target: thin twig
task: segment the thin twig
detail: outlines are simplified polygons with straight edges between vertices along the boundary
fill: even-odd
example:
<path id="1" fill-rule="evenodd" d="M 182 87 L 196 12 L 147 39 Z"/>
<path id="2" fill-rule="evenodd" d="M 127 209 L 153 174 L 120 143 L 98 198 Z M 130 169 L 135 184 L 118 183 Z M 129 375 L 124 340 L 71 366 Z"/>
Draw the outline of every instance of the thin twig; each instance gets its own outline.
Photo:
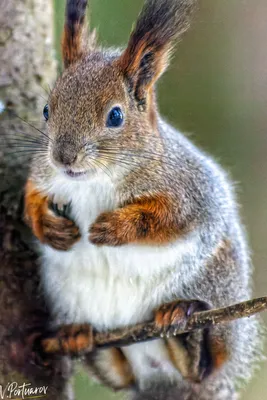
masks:
<path id="1" fill-rule="evenodd" d="M 172 335 L 177 335 L 209 327 L 213 325 L 221 324 L 242 318 L 245 318 L 261 312 L 267 309 L 267 297 L 261 297 L 219 309 L 214 309 L 202 312 L 197 312 L 190 317 L 182 327 L 177 326 Z M 95 334 L 95 344 L 97 348 L 120 347 L 125 346 L 139 342 L 142 342 L 166 336 L 166 332 L 156 326 L 154 322 L 150 322 L 146 323 L 142 323 L 131 327 L 119 329 L 108 332 Z"/>

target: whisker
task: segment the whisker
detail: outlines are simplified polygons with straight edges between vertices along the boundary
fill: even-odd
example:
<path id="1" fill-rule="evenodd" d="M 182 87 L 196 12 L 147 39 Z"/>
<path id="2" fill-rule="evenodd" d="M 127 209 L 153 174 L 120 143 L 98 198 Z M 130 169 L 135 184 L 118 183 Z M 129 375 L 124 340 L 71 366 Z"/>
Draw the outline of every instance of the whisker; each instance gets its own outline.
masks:
<path id="1" fill-rule="evenodd" d="M 40 138 L 32 138 L 28 137 L 24 138 L 13 136 L 7 136 L 3 137 L 0 137 L 0 140 L 2 140 L 2 142 L 8 143 L 12 142 L 23 143 L 28 143 L 45 144 L 43 143 L 49 144 L 49 142 Z"/>
<path id="2" fill-rule="evenodd" d="M 128 169 L 131 170 L 135 167 L 140 168 L 140 162 L 132 157 L 130 161 L 124 158 L 123 157 L 122 159 L 120 155 L 116 154 L 116 157 L 113 155 L 100 153 L 101 157 L 112 162 L 116 163 L 130 167 L 132 167 Z M 162 159 L 160 163 L 174 170 L 175 171 L 177 170 L 177 166 L 168 162 L 168 160 L 163 161 Z M 149 169 L 154 171 L 158 169 L 158 167 L 154 165 L 153 164 L 153 169 Z M 149 156 L 149 160 L 158 162 L 157 158 L 155 160 Z M 147 170 L 150 166 L 146 164 L 146 165 Z"/>
<path id="3" fill-rule="evenodd" d="M 99 160 L 98 159 L 94 159 L 94 162 L 96 162 L 102 170 L 104 172 L 108 175 L 110 179 L 112 179 L 112 175 L 111 172 L 107 166 Z M 104 170 L 106 169 L 107 171 Z"/>
<path id="4" fill-rule="evenodd" d="M 163 164 L 173 168 L 174 170 L 178 169 L 176 164 L 171 162 L 168 158 L 163 158 L 156 154 L 148 154 L 150 155 L 138 154 L 124 153 L 120 152 L 118 155 L 118 151 L 116 152 L 110 152 L 106 150 L 102 150 L 98 153 L 108 156 L 113 156 L 118 160 L 123 161 L 121 160 L 126 161 L 123 157 L 128 157 L 132 160 L 131 161 L 129 160 L 127 161 L 129 165 L 133 164 L 134 163 L 140 166 L 141 165 L 134 160 L 135 158 L 148 160 L 149 161 L 161 162 Z"/>
<path id="5" fill-rule="evenodd" d="M 27 122 L 34 123 L 41 123 L 41 124 L 46 120 L 35 119 L 37 120 L 30 120 Z M 4 117 L 3 116 L 2 121 L 7 122 L 12 122 L 10 123 L 14 122 L 14 118 L 8 118 Z M 15 115 L 13 116 L 17 118 L 17 114 L 16 116 L 14 112 L 11 112 Z"/>
<path id="6" fill-rule="evenodd" d="M 35 148 L 48 148 L 48 144 L 46 143 L 42 143 L 33 141 L 23 140 L 16 140 L 12 139 L 10 140 L 0 140 L 0 144 L 7 147 L 10 145 L 17 146 L 31 146 Z"/>
<path id="7" fill-rule="evenodd" d="M 97 163 L 96 164 L 98 165 L 98 169 L 99 167 L 111 180 L 111 175 L 109 175 L 109 173 L 102 167 L 101 163 L 97 160 L 93 160 L 93 164 Z"/>
<path id="8" fill-rule="evenodd" d="M 12 142 L 8 143 L 8 147 L 6 143 L 1 143 L 0 141 L 0 147 L 7 149 L 9 148 L 9 147 L 14 149 L 17 148 L 30 148 L 35 150 L 39 150 L 40 149 L 44 151 L 47 151 L 47 148 L 48 147 L 37 144 L 29 143 L 16 143 Z"/>
<path id="9" fill-rule="evenodd" d="M 14 157 L 14 161 L 16 159 L 23 159 L 32 160 L 37 158 L 43 160 L 45 159 L 45 154 L 39 154 L 29 152 L 19 151 L 18 152 L 10 153 L 6 153 L 6 156 L 10 156 Z"/>
<path id="10" fill-rule="evenodd" d="M 133 171 L 132 170 L 134 166 L 134 164 L 125 162 L 123 160 L 119 160 L 115 158 L 103 156 L 101 156 L 101 158 L 107 161 L 110 161 L 116 163 L 129 171 Z"/>
<path id="11" fill-rule="evenodd" d="M 116 154 L 118 153 L 127 155 L 131 153 L 128 153 L 131 152 L 135 154 L 137 156 L 142 156 L 145 154 L 143 153 L 155 156 L 159 156 L 157 157 L 162 158 L 168 157 L 166 155 L 161 153 L 157 153 L 154 151 L 149 150 L 145 149 L 140 150 L 130 149 L 126 149 L 128 152 L 122 153 L 121 150 L 124 151 L 124 150 L 117 147 L 106 146 L 106 147 L 102 149 L 100 146 L 100 148 L 101 150 L 115 152 Z"/>
<path id="12" fill-rule="evenodd" d="M 37 93 L 33 91 L 27 89 L 27 93 L 28 92 L 34 95 L 35 96 L 41 97 L 43 100 L 47 102 L 47 99 L 40 94 Z M 38 86 L 40 86 L 49 96 L 49 93 L 38 83 L 37 82 Z"/>
<path id="13" fill-rule="evenodd" d="M 4 151 L 5 153 L 10 154 L 11 151 L 15 152 L 18 151 L 23 151 L 27 152 L 31 151 L 33 153 L 42 153 L 46 154 L 47 152 L 44 150 L 37 148 L 33 148 L 29 146 L 28 147 L 26 146 L 19 146 L 15 148 L 13 147 L 11 148 L 6 151 Z"/>
<path id="14" fill-rule="evenodd" d="M 99 160 L 97 159 L 91 159 L 90 161 L 98 164 L 98 166 L 103 170 L 101 171 L 105 172 L 109 177 L 111 180 L 112 176 L 111 172 L 106 165 Z M 104 167 L 108 172 L 108 173 L 105 171 L 104 171 Z M 88 153 L 85 154 L 89 155 Z"/>
<path id="15" fill-rule="evenodd" d="M 7 140 L 13 139 L 18 140 L 31 140 L 40 142 L 44 142 L 49 143 L 49 139 L 48 141 L 46 137 L 31 135 L 33 134 L 25 134 L 21 132 L 15 132 L 15 134 L 4 134 L 0 136 L 0 140 L 1 138 L 5 138 Z"/>
<path id="16" fill-rule="evenodd" d="M 130 153 L 135 154 L 136 156 L 145 158 L 149 159 L 150 154 L 156 160 L 157 156 L 159 161 L 161 158 L 162 160 L 166 159 L 170 163 L 171 154 L 165 155 L 164 150 L 167 144 L 176 144 L 178 143 L 176 138 L 174 139 L 158 137 L 159 138 L 152 138 L 142 137 L 144 138 L 131 139 L 131 144 L 138 144 L 138 146 L 143 145 L 149 145 L 149 148 L 141 148 L 140 150 L 135 148 L 126 148 L 122 147 L 117 143 L 117 139 L 107 138 L 98 139 L 96 142 L 96 145 L 100 144 L 99 149 L 105 151 L 110 151 L 114 150 L 117 155 L 120 151 L 124 155 L 130 155 Z M 158 152 L 154 150 L 151 150 L 151 145 L 156 144 L 160 145 L 163 151 Z M 115 145 L 110 144 L 111 141 L 115 142 Z M 85 146 L 91 142 L 84 143 L 84 147 Z M 107 144 L 105 147 L 105 145 L 101 146 L 103 142 Z M 177 165 L 174 163 L 175 167 Z"/>
<path id="17" fill-rule="evenodd" d="M 103 158 L 105 159 L 112 162 L 112 161 L 123 168 L 130 172 L 133 172 L 135 168 L 140 168 L 140 164 L 136 162 L 137 163 L 128 163 L 124 161 L 110 158 Z M 146 170 L 149 171 L 155 171 L 155 168 L 150 168 L 146 167 Z"/>
<path id="18" fill-rule="evenodd" d="M 46 137 L 49 141 L 53 142 L 53 140 L 44 132 L 28 122 L 22 118 L 20 117 L 16 114 L 15 114 L 17 117 L 18 118 L 23 122 L 28 125 L 32 128 L 34 129 Z"/>
<path id="19" fill-rule="evenodd" d="M 6 152 L 9 148 L 12 149 L 16 149 L 23 148 L 28 149 L 26 148 L 32 149 L 36 151 L 41 150 L 47 153 L 48 149 L 47 145 L 37 143 L 27 142 L 17 142 L 11 141 L 7 143 L 8 142 L 1 142 L 0 140 L 0 148 L 5 149 Z"/>
<path id="20" fill-rule="evenodd" d="M 14 149 L 10 149 L 10 150 L 4 152 L 4 154 L 10 154 L 8 155 L 12 154 L 23 153 L 40 154 L 47 154 L 47 152 L 43 150 L 29 149 L 19 148 L 15 150 Z"/>
<path id="21" fill-rule="evenodd" d="M 163 146 L 167 143 L 171 143 L 178 144 L 178 137 L 176 138 L 168 138 L 159 136 L 157 137 L 143 136 L 139 136 L 141 137 L 131 138 L 131 143 L 136 143 L 140 145 L 140 143 L 145 144 L 149 144 L 147 145 L 151 146 L 151 143 L 157 143 L 162 145 Z M 115 136 L 114 138 L 108 137 L 109 138 L 105 137 L 99 139 L 95 142 L 99 143 L 106 142 L 108 143 L 113 142 L 116 144 L 116 149 L 119 145 L 118 140 Z M 89 141 L 85 143 L 85 145 L 91 143 L 90 139 Z"/>
<path id="22" fill-rule="evenodd" d="M 51 88 L 50 88 L 49 84 L 47 85 L 49 89 L 50 90 L 48 90 L 41 85 L 41 84 L 37 82 L 37 85 L 41 87 L 48 96 L 50 96 L 51 92 Z"/>

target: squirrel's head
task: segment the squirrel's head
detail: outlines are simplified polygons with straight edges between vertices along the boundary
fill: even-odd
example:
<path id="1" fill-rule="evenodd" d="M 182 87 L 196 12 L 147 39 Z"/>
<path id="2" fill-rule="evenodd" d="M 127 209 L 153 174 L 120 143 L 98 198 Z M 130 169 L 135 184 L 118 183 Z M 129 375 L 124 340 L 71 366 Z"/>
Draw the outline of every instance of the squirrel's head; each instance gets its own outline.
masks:
<path id="1" fill-rule="evenodd" d="M 97 170 L 120 164 L 126 168 L 132 168 L 137 159 L 153 137 L 158 137 L 157 125 L 158 121 L 154 87 L 156 82 L 167 66 L 173 43 L 188 27 L 189 19 L 195 0 L 147 0 L 131 35 L 126 49 L 122 51 L 107 50 L 103 51 L 96 46 L 93 33 L 87 41 L 84 25 L 87 0 L 67 0 L 65 28 L 62 43 L 62 51 L 65 70 L 58 79 L 50 95 L 48 104 L 44 109 L 44 115 L 47 122 L 47 128 L 50 139 L 49 156 L 52 163 L 70 176 L 75 177 Z"/>

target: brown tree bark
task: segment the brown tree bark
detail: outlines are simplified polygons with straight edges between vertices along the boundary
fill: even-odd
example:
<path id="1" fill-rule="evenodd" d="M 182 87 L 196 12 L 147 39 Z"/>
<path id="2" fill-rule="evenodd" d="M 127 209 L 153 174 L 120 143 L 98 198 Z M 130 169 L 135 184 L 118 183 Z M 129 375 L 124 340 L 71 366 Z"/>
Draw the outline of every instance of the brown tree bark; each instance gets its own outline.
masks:
<path id="1" fill-rule="evenodd" d="M 51 361 L 49 367 L 37 367 L 25 362 L 24 355 L 27 350 L 27 343 L 23 343 L 23 338 L 30 329 L 46 329 L 50 317 L 43 300 L 38 292 L 39 281 L 37 265 L 37 256 L 31 248 L 32 238 L 22 220 L 22 208 L 23 188 L 27 174 L 29 162 L 29 155 L 21 153 L 19 148 L 13 145 L 14 136 L 28 134 L 31 128 L 14 115 L 19 115 L 22 119 L 40 127 L 36 119 L 41 118 L 41 110 L 46 101 L 44 98 L 46 94 L 42 87 L 53 83 L 57 67 L 53 58 L 52 29 L 52 0 L 1 0 L 0 17 L 0 397 L 9 382 L 15 382 L 19 385 L 25 383 L 31 383 L 32 387 L 48 386 L 48 394 L 46 398 L 50 400 L 71 399 L 73 395 L 69 379 L 71 375 L 71 367 L 66 360 Z M 129 344 L 138 340 L 146 340 L 161 334 L 152 323 L 133 327 L 127 331 L 122 330 L 103 334 L 98 334 L 96 344 L 100 347 Z M 22 363 L 19 365 L 18 345 L 14 354 L 12 342 L 19 337 L 22 341 L 21 356 Z M 193 320 L 197 324 L 210 323 L 206 312 L 204 320 Z M 211 315 L 219 320 L 223 311 L 218 310 Z M 241 312 L 240 307 L 230 309 Z M 231 315 L 223 313 L 224 319 Z"/>
<path id="2" fill-rule="evenodd" d="M 68 384 L 71 368 L 66 361 L 53 362 L 49 368 L 37 367 L 23 360 L 18 370 L 19 354 L 13 354 L 12 347 L 12 338 L 14 334 L 19 335 L 23 338 L 26 331 L 35 326 L 45 327 L 49 317 L 43 301 L 38 292 L 38 285 L 39 281 L 36 262 L 37 257 L 30 247 L 32 239 L 22 221 L 22 200 L 23 188 L 27 174 L 29 158 L 26 154 L 20 153 L 20 149 L 13 145 L 14 136 L 29 133 L 30 127 L 14 115 L 18 115 L 26 121 L 41 120 L 41 113 L 36 111 L 45 105 L 46 100 L 42 98 L 46 96 L 42 86 L 50 84 L 54 80 L 56 72 L 56 64 L 54 58 L 52 38 L 53 28 L 52 1 L 38 0 L 1 0 L 0 23 L 0 394 L 2 394 L 9 382 L 17 382 L 17 384 L 30 383 L 33 387 L 48 386 L 47 399 L 72 399 L 72 394 Z M 41 122 L 34 123 L 40 127 Z"/>

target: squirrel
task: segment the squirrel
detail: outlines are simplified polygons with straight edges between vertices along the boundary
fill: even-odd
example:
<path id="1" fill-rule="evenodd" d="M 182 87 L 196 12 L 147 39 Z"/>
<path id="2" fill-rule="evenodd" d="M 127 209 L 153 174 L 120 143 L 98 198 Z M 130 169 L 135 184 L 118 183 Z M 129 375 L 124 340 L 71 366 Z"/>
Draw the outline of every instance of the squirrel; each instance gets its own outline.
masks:
<path id="1" fill-rule="evenodd" d="M 83 358 L 93 376 L 114 389 L 128 391 L 134 400 L 167 399 L 231 400 L 237 397 L 236 382 L 251 375 L 259 341 L 259 325 L 257 319 L 242 320 L 174 337 L 166 337 L 145 343 L 136 343 L 128 347 L 94 350 L 93 330 L 104 331 L 152 320 L 167 333 L 175 325 L 184 323 L 194 312 L 227 305 L 244 300 L 251 296 L 251 262 L 232 184 L 228 176 L 212 158 L 200 150 L 181 133 L 164 121 L 158 111 L 155 85 L 167 67 L 174 44 L 189 27 L 196 0 L 146 0 L 125 49 L 103 49 L 98 46 L 94 31 L 89 35 L 86 25 L 87 0 L 67 0 L 62 48 L 64 71 L 55 83 L 43 112 L 47 124 L 43 151 L 34 158 L 25 188 L 25 219 L 38 241 L 41 254 L 41 273 L 42 287 L 55 319 L 56 329 L 40 339 L 38 345 L 43 354 L 83 355 L 85 349 L 93 350 Z"/>

